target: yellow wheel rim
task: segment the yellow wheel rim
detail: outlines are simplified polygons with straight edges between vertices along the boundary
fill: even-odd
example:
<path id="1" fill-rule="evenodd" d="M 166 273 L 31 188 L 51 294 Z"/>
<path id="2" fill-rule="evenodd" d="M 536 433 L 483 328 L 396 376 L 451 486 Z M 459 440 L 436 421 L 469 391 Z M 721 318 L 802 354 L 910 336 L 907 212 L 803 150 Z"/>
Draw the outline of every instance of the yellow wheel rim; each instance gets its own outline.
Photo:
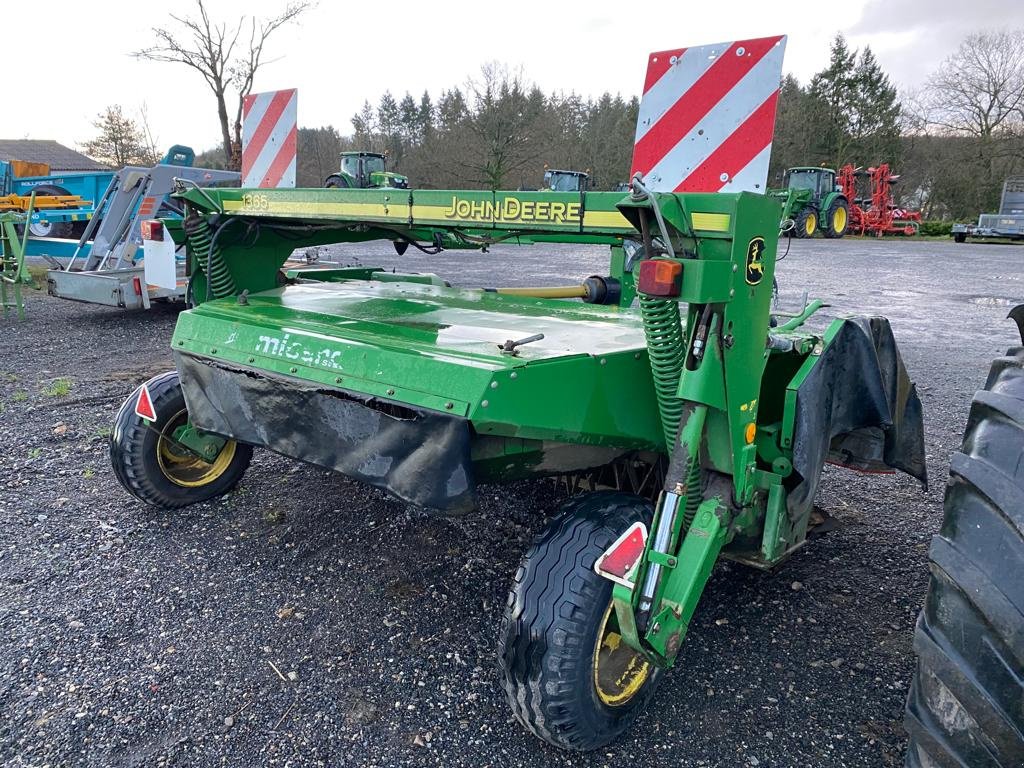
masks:
<path id="1" fill-rule="evenodd" d="M 218 455 L 212 462 L 208 462 L 186 451 L 174 442 L 172 436 L 175 430 L 187 423 L 187 411 L 183 409 L 166 423 L 160 434 L 157 446 L 157 458 L 160 469 L 166 478 L 177 485 L 190 488 L 199 487 L 212 483 L 224 474 L 234 458 L 237 443 L 232 440 L 227 441 Z"/>
<path id="2" fill-rule="evenodd" d="M 840 206 L 834 211 L 833 218 L 833 224 L 832 228 L 834 232 L 841 232 L 845 229 L 847 222 L 847 212 L 845 208 Z"/>
<path id="3" fill-rule="evenodd" d="M 625 705 L 636 696 L 650 677 L 651 671 L 650 663 L 625 643 L 619 633 L 617 623 L 610 603 L 602 620 L 593 658 L 593 675 L 595 688 L 599 699 L 606 706 L 615 707 Z"/>
<path id="4" fill-rule="evenodd" d="M 817 215 L 811 211 L 806 218 L 805 223 L 805 232 L 808 236 L 812 235 L 816 232 L 817 224 Z"/>

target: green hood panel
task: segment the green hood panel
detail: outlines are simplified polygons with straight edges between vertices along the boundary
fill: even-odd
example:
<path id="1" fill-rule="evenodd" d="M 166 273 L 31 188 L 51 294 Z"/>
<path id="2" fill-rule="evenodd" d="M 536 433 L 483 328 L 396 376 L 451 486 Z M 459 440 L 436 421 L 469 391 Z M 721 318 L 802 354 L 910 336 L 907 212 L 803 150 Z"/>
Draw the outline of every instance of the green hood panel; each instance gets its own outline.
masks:
<path id="1" fill-rule="evenodd" d="M 640 316 L 632 311 L 567 301 L 517 297 L 423 284 L 370 281 L 297 284 L 249 295 L 244 305 L 233 299 L 209 301 L 180 316 L 173 342 L 176 351 L 279 374 L 468 418 L 477 432 L 512 437 L 562 440 L 627 448 L 653 448 L 661 444 Z M 543 333 L 545 338 L 519 347 L 516 357 L 499 352 L 499 344 Z"/>

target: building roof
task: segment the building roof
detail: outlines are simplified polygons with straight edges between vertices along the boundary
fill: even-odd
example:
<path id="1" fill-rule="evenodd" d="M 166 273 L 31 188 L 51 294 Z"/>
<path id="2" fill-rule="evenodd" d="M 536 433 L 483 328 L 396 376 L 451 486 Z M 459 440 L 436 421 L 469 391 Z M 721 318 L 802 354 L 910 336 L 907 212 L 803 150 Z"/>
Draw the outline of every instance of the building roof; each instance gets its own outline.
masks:
<path id="1" fill-rule="evenodd" d="M 50 166 L 51 173 L 59 173 L 73 171 L 109 170 L 109 167 L 92 159 L 81 153 L 64 146 L 53 140 L 0 140 L 0 161 L 18 160 L 29 162 L 45 163 Z"/>

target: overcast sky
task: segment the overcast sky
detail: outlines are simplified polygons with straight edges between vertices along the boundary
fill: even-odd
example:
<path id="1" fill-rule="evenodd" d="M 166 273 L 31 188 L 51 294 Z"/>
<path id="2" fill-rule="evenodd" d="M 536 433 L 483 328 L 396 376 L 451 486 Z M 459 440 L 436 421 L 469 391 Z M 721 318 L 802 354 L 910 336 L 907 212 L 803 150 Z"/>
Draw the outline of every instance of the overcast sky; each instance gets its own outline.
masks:
<path id="1" fill-rule="evenodd" d="M 495 60 L 517 66 L 546 90 L 575 91 L 589 97 L 607 90 L 627 96 L 640 93 L 648 52 L 781 33 L 789 35 L 784 68 L 804 82 L 827 63 L 829 42 L 841 30 L 856 48 L 870 43 L 884 68 L 901 88 L 915 87 L 972 31 L 987 27 L 1024 27 L 1024 0 L 846 0 L 838 5 L 782 5 L 761 0 L 670 1 L 591 0 L 579 3 L 526 0 L 511 2 L 349 2 L 322 0 L 296 24 L 278 32 L 269 45 L 274 61 L 258 74 L 256 90 L 298 87 L 300 126 L 336 125 L 344 134 L 351 131 L 350 118 L 366 98 L 375 101 L 386 88 L 399 96 L 408 90 L 418 97 L 426 88 L 434 95 L 476 73 L 484 62 Z M 181 65 L 137 61 L 130 53 L 152 42 L 151 26 L 167 23 L 166 8 L 190 9 L 190 0 L 167 4 L 120 0 L 86 3 L 75 0 L 50 0 L 43 11 L 32 3 L 5 3 L 3 56 L 9 84 L 0 138 L 53 138 L 75 148 L 92 136 L 95 115 L 108 105 L 120 104 L 133 116 L 144 102 L 159 145 L 190 144 L 198 150 L 216 145 L 219 136 L 213 98 L 199 74 Z M 286 0 L 207 0 L 213 16 L 233 24 L 241 13 L 272 16 Z"/>

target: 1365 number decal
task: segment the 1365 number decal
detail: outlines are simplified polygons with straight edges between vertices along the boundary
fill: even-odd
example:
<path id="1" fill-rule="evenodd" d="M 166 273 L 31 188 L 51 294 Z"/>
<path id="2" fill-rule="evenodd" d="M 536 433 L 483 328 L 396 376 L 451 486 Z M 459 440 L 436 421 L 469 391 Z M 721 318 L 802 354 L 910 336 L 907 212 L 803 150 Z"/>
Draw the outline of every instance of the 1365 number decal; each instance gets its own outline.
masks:
<path id="1" fill-rule="evenodd" d="M 242 207 L 244 210 L 257 211 L 268 211 L 270 206 L 269 200 L 266 194 L 254 193 L 244 193 L 242 196 Z"/>

